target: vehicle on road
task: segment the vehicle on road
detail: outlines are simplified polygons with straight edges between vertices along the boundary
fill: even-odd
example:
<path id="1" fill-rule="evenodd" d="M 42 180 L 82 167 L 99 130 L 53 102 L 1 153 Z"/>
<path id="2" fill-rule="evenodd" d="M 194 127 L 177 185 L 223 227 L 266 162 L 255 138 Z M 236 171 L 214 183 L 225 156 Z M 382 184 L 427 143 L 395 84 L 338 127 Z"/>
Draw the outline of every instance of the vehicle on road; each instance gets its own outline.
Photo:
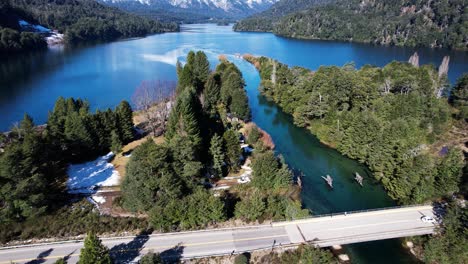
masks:
<path id="1" fill-rule="evenodd" d="M 435 223 L 436 221 L 433 217 L 429 216 L 423 216 L 422 218 L 421 216 L 421 221 L 425 223 Z"/>

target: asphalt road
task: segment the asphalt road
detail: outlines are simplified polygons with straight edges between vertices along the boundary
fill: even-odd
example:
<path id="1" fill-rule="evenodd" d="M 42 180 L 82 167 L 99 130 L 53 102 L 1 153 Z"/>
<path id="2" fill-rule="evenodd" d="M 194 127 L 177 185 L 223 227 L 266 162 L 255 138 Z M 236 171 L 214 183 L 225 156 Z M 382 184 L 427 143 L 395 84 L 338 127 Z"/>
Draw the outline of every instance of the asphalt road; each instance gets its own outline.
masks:
<path id="1" fill-rule="evenodd" d="M 151 250 L 155 252 L 161 252 L 163 258 L 172 259 L 188 258 L 212 255 L 222 255 L 260 249 L 297 244 L 308 241 L 324 247 L 329 246 L 399 237 L 427 234 L 434 232 L 434 224 L 421 222 L 420 218 L 424 215 L 433 215 L 431 206 L 414 207 L 343 215 L 328 216 L 303 220 L 275 223 L 268 225 L 219 230 L 207 230 L 195 232 L 172 233 L 157 235 L 145 235 L 133 237 L 103 239 L 103 243 L 111 249 L 111 253 L 118 263 L 129 263 Z M 77 263 L 82 245 L 82 241 L 66 241 L 61 243 L 31 245 L 12 248 L 0 248 L 0 264 L 21 263 L 52 263 L 61 257 L 65 257 L 69 263 Z"/>

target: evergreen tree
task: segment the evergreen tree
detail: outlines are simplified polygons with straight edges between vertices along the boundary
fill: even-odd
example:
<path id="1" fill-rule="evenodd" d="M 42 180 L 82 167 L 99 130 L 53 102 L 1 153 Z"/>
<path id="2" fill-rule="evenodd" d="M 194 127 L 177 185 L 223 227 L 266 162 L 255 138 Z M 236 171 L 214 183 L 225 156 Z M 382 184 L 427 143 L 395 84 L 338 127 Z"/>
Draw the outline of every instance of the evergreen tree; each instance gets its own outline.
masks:
<path id="1" fill-rule="evenodd" d="M 177 200 L 182 194 L 182 183 L 177 174 L 175 174 L 170 162 L 171 158 L 168 148 L 160 145 L 156 145 L 153 140 L 148 140 L 133 151 L 132 156 L 128 162 L 126 176 L 122 183 L 122 194 L 124 207 L 132 211 L 149 211 L 155 204 L 160 205 L 164 205 L 171 200 Z"/>
<path id="2" fill-rule="evenodd" d="M 193 77 L 193 73 L 191 65 L 186 64 L 183 68 L 179 77 L 176 92 L 176 94 L 180 94 L 185 90 L 191 87 L 193 87 L 193 81 L 194 83 Z"/>
<path id="3" fill-rule="evenodd" d="M 34 125 L 35 127 L 32 117 L 27 114 L 25 114 L 22 121 L 21 120 L 20 126 L 21 134 L 23 135 L 30 134 L 34 133 Z M 21 135 L 20 137 L 22 137 Z"/>
<path id="4" fill-rule="evenodd" d="M 212 157 L 213 170 L 214 170 L 217 176 L 222 176 L 223 174 L 223 168 L 225 157 L 223 150 L 223 142 L 221 137 L 216 134 L 212 137 L 210 144 L 210 153 Z"/>
<path id="5" fill-rule="evenodd" d="M 234 260 L 234 264 L 248 264 L 249 262 L 247 256 L 244 254 L 240 254 L 236 256 Z"/>
<path id="6" fill-rule="evenodd" d="M 80 157 L 88 155 L 93 148 L 94 143 L 92 137 L 84 119 L 84 118 L 79 115 L 78 112 L 71 112 L 66 118 L 64 128 L 64 134 L 67 145 L 69 152 L 70 157 L 79 159 Z"/>
<path id="7" fill-rule="evenodd" d="M 449 102 L 456 108 L 459 109 L 460 112 L 458 116 L 463 119 L 468 119 L 468 73 L 465 73 L 458 79 L 456 84 L 453 88 L 451 92 L 451 94 L 449 98 Z"/>
<path id="8" fill-rule="evenodd" d="M 151 251 L 150 252 L 144 255 L 138 262 L 140 264 L 163 264 L 163 262 L 159 253 L 155 253 Z"/>
<path id="9" fill-rule="evenodd" d="M 292 174 L 289 170 L 284 162 L 279 162 L 275 156 L 273 151 L 267 151 L 267 152 L 255 155 L 252 164 L 253 176 L 252 184 L 256 187 L 262 190 L 277 190 L 280 188 L 288 187 L 292 179 Z"/>
<path id="10" fill-rule="evenodd" d="M 225 132 L 223 136 L 224 142 L 224 143 L 226 150 L 226 157 L 231 170 L 237 170 L 239 167 L 239 159 L 242 153 L 239 142 L 239 137 L 235 131 L 230 129 L 226 131 Z"/>
<path id="11" fill-rule="evenodd" d="M 192 66 L 193 66 L 194 83 L 193 84 L 196 88 L 198 93 L 202 92 L 203 87 L 207 80 L 210 73 L 210 66 L 209 62 L 205 53 L 201 51 L 198 51 L 195 55 Z"/>
<path id="12" fill-rule="evenodd" d="M 166 139 L 170 141 L 175 135 L 179 135 L 183 137 L 188 137 L 193 143 L 196 148 L 199 148 L 201 143 L 200 128 L 201 111 L 201 107 L 198 99 L 193 89 L 187 89 L 177 96 L 177 100 L 175 105 L 171 112 L 169 117 L 166 135 Z"/>
<path id="13" fill-rule="evenodd" d="M 0 221 L 20 220 L 39 215 L 46 211 L 48 199 L 47 194 L 52 193 L 47 189 L 49 186 L 49 180 L 44 173 L 49 170 L 53 172 L 54 166 L 53 162 L 49 161 L 40 137 L 34 128 L 34 124 L 31 118 L 26 114 L 24 118 L 21 122 L 20 129 L 22 132 L 22 136 L 21 140 L 13 142 L 7 145 L 0 157 L 0 184 L 3 186 L 0 189 L 0 198 L 3 204 L 0 210 Z M 50 174 L 50 182 L 55 180 Z"/>
<path id="14" fill-rule="evenodd" d="M 236 204 L 235 209 L 235 217 L 246 220 L 251 222 L 257 220 L 261 216 L 262 216 L 266 208 L 265 202 L 260 192 L 255 190 L 250 197 L 242 199 L 241 201 Z"/>
<path id="15" fill-rule="evenodd" d="M 178 60 L 177 59 L 176 68 L 176 72 L 179 80 L 181 78 L 182 70 L 183 72 L 183 67 L 182 63 Z"/>
<path id="16" fill-rule="evenodd" d="M 84 247 L 81 249 L 80 256 L 78 263 L 81 264 L 108 264 L 112 263 L 108 248 L 104 246 L 99 238 L 93 233 L 89 232 L 86 237 L 84 243 Z"/>
<path id="17" fill-rule="evenodd" d="M 232 91 L 232 95 L 230 108 L 230 112 L 234 115 L 244 120 L 248 120 L 250 116 L 250 109 L 248 104 L 248 100 L 245 92 L 244 89 L 239 89 Z"/>
<path id="18" fill-rule="evenodd" d="M 216 112 L 216 107 L 220 100 L 220 84 L 219 75 L 215 74 L 213 74 L 208 77 L 203 94 L 204 94 L 204 106 L 207 112 L 214 113 Z"/>
<path id="19" fill-rule="evenodd" d="M 117 107 L 115 111 L 116 116 L 119 130 L 119 133 L 123 142 L 123 143 L 127 143 L 134 139 L 133 128 L 133 113 L 132 109 L 130 105 L 127 101 L 122 101 Z"/>
<path id="20" fill-rule="evenodd" d="M 461 181 L 462 175 L 462 170 L 465 165 L 464 158 L 461 151 L 455 148 L 454 149 L 450 149 L 440 164 L 437 168 L 437 175 L 435 185 L 438 192 L 441 195 L 453 194 L 453 193 L 458 191 L 460 189 L 458 187 Z M 427 171 L 423 174 L 426 175 Z"/>
<path id="21" fill-rule="evenodd" d="M 221 98 L 223 102 L 226 106 L 230 106 L 231 105 L 232 95 L 233 91 L 243 89 L 244 85 L 243 82 L 242 77 L 239 73 L 233 70 L 227 71 L 229 70 L 227 70 L 223 73 L 222 78 L 222 83 L 220 92 Z M 228 69 L 232 69 L 233 68 L 228 68 Z"/>
<path id="22" fill-rule="evenodd" d="M 58 260 L 53 263 L 55 264 L 66 264 L 67 263 L 64 258 L 59 258 Z"/>
<path id="23" fill-rule="evenodd" d="M 111 133 L 111 151 L 115 154 L 121 152 L 122 148 L 122 141 L 121 141 L 119 136 L 114 129 Z"/>

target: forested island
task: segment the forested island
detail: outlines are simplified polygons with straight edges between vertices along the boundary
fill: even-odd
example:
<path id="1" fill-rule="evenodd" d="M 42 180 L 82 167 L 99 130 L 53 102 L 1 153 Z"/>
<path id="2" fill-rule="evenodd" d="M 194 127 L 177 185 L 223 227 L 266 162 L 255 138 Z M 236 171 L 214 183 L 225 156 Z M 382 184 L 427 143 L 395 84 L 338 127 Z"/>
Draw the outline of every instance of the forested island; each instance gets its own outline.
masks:
<path id="1" fill-rule="evenodd" d="M 369 1 L 352 0 L 352 1 L 340 0 L 336 1 L 301 1 L 297 3 L 289 3 L 287 9 L 273 8 L 269 10 L 241 21 L 234 26 L 235 31 L 263 31 L 272 32 L 278 35 L 295 38 L 349 41 L 376 44 L 415 47 L 424 47 L 460 49 L 464 50 L 468 49 L 467 34 L 468 22 L 466 14 L 468 8 L 467 2 L 462 0 L 432 1 L 428 0 L 420 1 L 381 0 Z M 280 5 L 288 1 L 281 1 L 275 5 Z M 277 10 L 286 10 L 281 12 Z"/>
<path id="2" fill-rule="evenodd" d="M 42 49 L 46 47 L 44 32 L 24 32 L 28 30 L 20 26 L 19 20 L 41 25 L 52 30 L 56 30 L 65 35 L 65 41 L 70 44 L 74 44 L 115 40 L 120 38 L 141 37 L 148 34 L 179 31 L 178 23 L 162 22 L 126 13 L 116 8 L 105 6 L 93 0 L 67 0 L 61 1 L 39 0 L 28 1 L 24 0 L 7 1 L 0 2 L 0 53 L 5 54 L 12 52 L 17 52 Z"/>
<path id="3" fill-rule="evenodd" d="M 446 96 L 449 88 L 444 71 L 438 71 L 431 65 L 420 66 L 416 63 L 393 62 L 381 68 L 367 65 L 357 70 L 352 62 L 341 67 L 333 66 L 322 66 L 315 72 L 299 67 L 291 67 L 269 58 L 247 55 L 243 56 L 259 70 L 261 78 L 261 93 L 276 103 L 286 112 L 292 115 L 296 125 L 307 128 L 323 142 L 344 154 L 365 164 L 370 168 L 392 198 L 403 204 L 421 203 L 442 197 L 450 197 L 453 193 L 467 193 L 467 179 L 462 177 L 467 169 L 463 154 L 459 147 L 464 147 L 463 131 L 467 128 L 467 87 L 468 74 L 463 75 L 451 89 L 450 98 Z M 468 210 L 453 202 L 444 220 L 446 231 L 439 237 L 417 239 L 425 250 L 425 262 L 462 263 L 467 259 L 462 249 L 468 245 L 464 224 Z"/>

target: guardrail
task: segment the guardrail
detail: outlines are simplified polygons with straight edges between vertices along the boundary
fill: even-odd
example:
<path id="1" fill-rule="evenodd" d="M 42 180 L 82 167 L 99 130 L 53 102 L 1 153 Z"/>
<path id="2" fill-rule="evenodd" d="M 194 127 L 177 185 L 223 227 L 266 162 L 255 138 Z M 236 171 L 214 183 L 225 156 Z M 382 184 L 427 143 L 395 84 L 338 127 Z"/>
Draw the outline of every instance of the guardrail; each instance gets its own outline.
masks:
<path id="1" fill-rule="evenodd" d="M 433 233 L 433 228 L 429 227 L 424 227 L 426 228 L 398 230 L 398 231 L 381 232 L 373 234 L 367 234 L 342 238 L 343 237 L 321 240 L 309 241 L 301 243 L 297 243 L 283 244 L 281 245 L 277 244 L 273 246 L 255 248 L 241 251 L 237 252 L 229 252 L 206 255 L 202 255 L 186 257 L 182 256 L 181 259 L 186 260 L 195 259 L 199 259 L 211 257 L 233 256 L 244 253 L 257 251 L 264 250 L 269 250 L 280 249 L 285 250 L 294 249 L 301 245 L 309 244 L 315 247 L 329 247 L 335 245 L 342 245 L 365 242 L 377 240 L 389 239 L 408 236 L 408 233 L 410 236 L 417 235 L 421 235 Z"/>
<path id="2" fill-rule="evenodd" d="M 378 208 L 368 209 L 349 211 L 338 212 L 334 213 L 324 214 L 313 215 L 313 214 L 309 216 L 297 218 L 293 218 L 289 220 L 279 221 L 275 221 L 271 223 L 279 223 L 290 222 L 300 220 L 315 219 L 313 218 L 329 217 L 345 215 L 349 215 L 353 214 L 371 212 L 382 211 L 398 209 L 409 208 L 413 208 L 425 206 L 433 206 L 430 204 L 420 204 L 418 205 L 410 205 L 398 206 L 388 207 Z"/>

